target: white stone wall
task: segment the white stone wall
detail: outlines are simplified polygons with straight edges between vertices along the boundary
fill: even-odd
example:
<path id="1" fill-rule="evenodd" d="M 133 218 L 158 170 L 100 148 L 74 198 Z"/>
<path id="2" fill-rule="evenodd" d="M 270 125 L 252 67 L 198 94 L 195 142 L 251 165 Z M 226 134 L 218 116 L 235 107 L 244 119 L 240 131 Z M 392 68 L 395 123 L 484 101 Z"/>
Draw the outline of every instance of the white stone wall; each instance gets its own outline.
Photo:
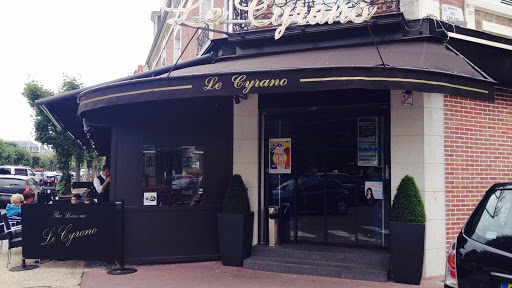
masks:
<path id="1" fill-rule="evenodd" d="M 396 189 L 404 175 L 410 175 L 414 177 L 424 201 L 427 216 L 425 242 L 425 252 L 423 273 L 424 277 L 444 274 L 445 262 L 445 239 L 446 235 L 445 220 L 444 157 L 444 110 L 442 94 L 413 92 L 413 106 L 401 106 L 401 91 L 391 91 L 391 180 L 392 198 L 396 193 Z"/>
<path id="2" fill-rule="evenodd" d="M 400 0 L 400 8 L 404 15 L 406 19 L 417 19 L 422 18 L 428 15 L 432 15 L 440 19 L 440 4 L 439 0 Z"/>
<path id="3" fill-rule="evenodd" d="M 234 104 L 233 114 L 233 174 L 240 174 L 248 190 L 251 209 L 254 213 L 253 245 L 257 244 L 258 228 L 258 197 L 259 193 L 258 188 L 258 113 L 258 94 L 250 94 L 247 100 L 241 99 L 240 104 Z"/>

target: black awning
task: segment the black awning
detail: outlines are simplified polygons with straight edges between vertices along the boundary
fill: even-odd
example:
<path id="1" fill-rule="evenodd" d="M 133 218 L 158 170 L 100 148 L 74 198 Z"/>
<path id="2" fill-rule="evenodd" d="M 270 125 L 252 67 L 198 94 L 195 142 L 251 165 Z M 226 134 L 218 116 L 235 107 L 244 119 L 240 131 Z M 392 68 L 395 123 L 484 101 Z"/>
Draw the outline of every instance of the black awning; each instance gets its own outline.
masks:
<path id="1" fill-rule="evenodd" d="M 65 131 L 73 138 L 83 146 L 96 149 L 88 134 L 84 130 L 83 120 L 78 116 L 76 112 L 79 106 L 77 97 L 80 93 L 94 88 L 98 88 L 115 83 L 128 81 L 138 79 L 143 79 L 151 77 L 156 77 L 168 73 L 172 70 L 178 70 L 193 66 L 212 62 L 214 58 L 212 54 L 208 54 L 193 59 L 181 62 L 176 65 L 170 65 L 152 70 L 109 81 L 108 82 L 95 85 L 85 88 L 75 90 L 50 97 L 37 100 L 36 104 L 41 107 L 59 129 Z M 96 133 L 101 137 L 108 133 Z M 96 140 L 95 144 L 102 144 Z M 99 131 L 104 130 L 100 128 Z"/>
<path id="2" fill-rule="evenodd" d="M 78 113 L 97 108 L 128 103 L 190 97 L 233 95 L 256 93 L 271 93 L 355 88 L 407 90 L 448 94 L 483 100 L 494 100 L 493 81 L 445 44 L 426 42 L 398 42 L 378 45 L 382 60 L 375 46 L 359 46 L 330 49 L 305 51 L 248 58 L 226 59 L 217 63 L 186 68 L 159 77 L 121 82 L 88 90 L 80 94 Z"/>

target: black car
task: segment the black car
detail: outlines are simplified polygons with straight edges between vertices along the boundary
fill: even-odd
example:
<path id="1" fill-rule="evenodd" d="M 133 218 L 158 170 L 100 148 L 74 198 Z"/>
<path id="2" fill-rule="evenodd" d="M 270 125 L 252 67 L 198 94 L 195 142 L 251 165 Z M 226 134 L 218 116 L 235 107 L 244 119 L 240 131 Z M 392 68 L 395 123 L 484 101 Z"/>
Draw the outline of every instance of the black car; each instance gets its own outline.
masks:
<path id="1" fill-rule="evenodd" d="M 31 177 L 26 176 L 10 175 L 0 175 L 0 204 L 5 205 L 11 203 L 11 198 L 13 194 L 22 194 L 28 186 L 36 195 L 36 201 L 37 199 L 37 193 L 41 192 L 41 188 L 39 185 L 38 181 Z"/>
<path id="2" fill-rule="evenodd" d="M 297 202 L 297 211 L 302 213 L 321 212 L 313 210 L 323 206 L 324 178 L 317 176 L 306 176 L 298 179 Z M 346 215 L 350 204 L 349 193 L 340 179 L 333 177 L 329 177 L 327 180 L 327 209 L 342 215 Z M 289 180 L 272 191 L 273 195 L 273 203 L 278 204 L 280 198 L 282 203 L 283 203 L 292 201 L 294 190 L 294 180 Z"/>
<path id="3" fill-rule="evenodd" d="M 447 263 L 445 281 L 445 287 L 472 288 L 476 287 L 489 288 L 507 288 L 512 287 L 512 182 L 510 183 L 502 183 L 493 185 L 485 194 L 480 202 L 474 210 L 455 241 L 451 243 L 447 258 Z"/>

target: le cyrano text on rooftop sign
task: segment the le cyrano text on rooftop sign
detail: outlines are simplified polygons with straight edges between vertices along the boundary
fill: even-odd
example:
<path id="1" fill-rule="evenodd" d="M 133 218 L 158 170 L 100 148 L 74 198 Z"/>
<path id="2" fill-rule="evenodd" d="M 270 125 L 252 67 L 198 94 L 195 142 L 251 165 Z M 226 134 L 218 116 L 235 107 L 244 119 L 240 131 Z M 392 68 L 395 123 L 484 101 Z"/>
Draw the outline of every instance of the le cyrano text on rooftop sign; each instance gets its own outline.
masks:
<path id="1" fill-rule="evenodd" d="M 364 3 L 360 3 L 351 9 L 346 5 L 340 5 L 336 4 L 328 11 L 326 5 L 316 5 L 308 11 L 307 7 L 287 7 L 286 9 L 273 7 L 273 0 L 252 0 L 248 6 L 243 6 L 240 0 L 234 0 L 235 5 L 239 10 L 247 11 L 248 15 L 248 20 L 253 26 L 257 27 L 270 26 L 280 26 L 276 29 L 275 36 L 276 40 L 280 38 L 284 33 L 287 27 L 293 24 L 297 25 L 331 24 L 338 20 L 341 24 L 350 21 L 354 23 L 361 23 L 368 20 L 375 14 L 377 7 L 370 7 Z M 194 27 L 203 27 L 206 25 L 212 26 L 224 23 L 228 16 L 228 11 L 224 11 L 220 8 L 212 8 L 202 17 L 192 17 L 190 12 L 201 5 L 204 0 L 193 0 L 187 1 L 186 6 L 182 8 L 170 8 L 166 6 L 166 0 L 162 0 L 162 8 L 170 13 L 174 13 L 175 17 L 168 19 L 167 22 L 172 25 L 178 25 L 182 24 Z M 268 19 L 259 19 L 259 15 L 268 15 Z M 272 10 L 270 13 L 264 13 Z"/>

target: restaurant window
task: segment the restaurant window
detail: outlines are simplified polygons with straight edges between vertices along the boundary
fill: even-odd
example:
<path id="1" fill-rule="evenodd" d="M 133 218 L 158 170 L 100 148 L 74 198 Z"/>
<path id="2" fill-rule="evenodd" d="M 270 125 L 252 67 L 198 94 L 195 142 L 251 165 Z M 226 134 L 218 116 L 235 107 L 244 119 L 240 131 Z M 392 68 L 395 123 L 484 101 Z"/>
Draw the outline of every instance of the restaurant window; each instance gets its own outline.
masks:
<path id="1" fill-rule="evenodd" d="M 143 184 L 144 186 L 143 205 L 148 206 L 193 206 L 202 204 L 204 195 L 203 196 L 202 182 L 204 171 L 204 149 L 198 146 L 184 146 L 178 147 L 149 145 L 145 145 L 143 153 L 144 161 L 144 175 Z"/>

